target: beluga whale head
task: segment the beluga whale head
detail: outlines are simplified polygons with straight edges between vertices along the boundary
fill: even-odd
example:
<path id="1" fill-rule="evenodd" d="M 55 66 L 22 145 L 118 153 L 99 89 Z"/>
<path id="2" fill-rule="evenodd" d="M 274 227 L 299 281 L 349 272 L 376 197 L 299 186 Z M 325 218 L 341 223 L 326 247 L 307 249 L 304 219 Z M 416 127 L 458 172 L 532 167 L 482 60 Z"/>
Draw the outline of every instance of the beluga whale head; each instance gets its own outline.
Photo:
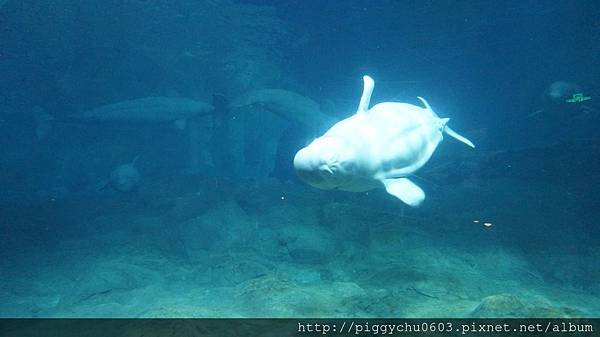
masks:
<path id="1" fill-rule="evenodd" d="M 306 147 L 297 152 L 294 158 L 294 167 L 299 178 L 306 183 L 314 187 L 322 189 L 333 189 L 338 187 L 345 179 L 347 175 L 347 171 L 344 166 L 350 160 L 349 145 L 344 139 L 337 137 L 321 137 L 316 139 Z"/>
<path id="2" fill-rule="evenodd" d="M 110 175 L 108 180 L 103 182 L 99 185 L 98 190 L 103 190 L 106 188 L 111 187 L 117 191 L 127 193 L 135 191 L 139 186 L 141 180 L 141 176 L 137 168 L 136 163 L 139 157 L 138 154 L 131 163 L 122 164 L 113 169 Z"/>

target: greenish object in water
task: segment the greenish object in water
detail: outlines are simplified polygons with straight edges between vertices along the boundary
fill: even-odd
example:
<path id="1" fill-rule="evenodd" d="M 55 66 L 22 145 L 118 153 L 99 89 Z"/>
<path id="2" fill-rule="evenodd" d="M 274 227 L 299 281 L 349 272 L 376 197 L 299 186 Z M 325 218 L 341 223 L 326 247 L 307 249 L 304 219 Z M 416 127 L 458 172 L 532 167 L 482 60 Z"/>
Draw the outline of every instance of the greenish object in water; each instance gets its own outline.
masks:
<path id="1" fill-rule="evenodd" d="M 577 94 L 573 94 L 572 98 L 566 100 L 567 103 L 575 103 L 591 100 L 591 97 L 589 96 L 584 96 L 583 93 L 575 93 Z"/>

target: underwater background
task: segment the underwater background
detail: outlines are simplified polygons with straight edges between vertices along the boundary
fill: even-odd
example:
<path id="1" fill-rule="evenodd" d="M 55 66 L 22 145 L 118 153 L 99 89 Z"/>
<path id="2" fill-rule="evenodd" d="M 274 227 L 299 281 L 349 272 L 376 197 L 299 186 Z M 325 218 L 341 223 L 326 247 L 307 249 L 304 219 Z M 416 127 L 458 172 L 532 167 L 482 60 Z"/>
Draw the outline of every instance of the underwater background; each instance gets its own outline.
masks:
<path id="1" fill-rule="evenodd" d="M 0 10 L 0 317 L 491 317 L 600 317 L 600 197 L 600 138 L 600 3 L 593 1 L 316 1 L 154 0 L 54 1 L 2 0 Z M 428 196 L 419 208 L 411 208 L 381 189 L 358 193 L 314 189 L 297 178 L 291 165 L 296 152 L 331 126 L 325 120 L 341 120 L 356 113 L 364 75 L 371 75 L 377 84 L 371 104 L 392 101 L 421 105 L 416 96 L 425 97 L 441 117 L 451 117 L 451 126 L 476 143 L 474 150 L 447 136 L 414 179 Z M 260 101 L 265 89 L 279 89 L 275 103 Z"/>

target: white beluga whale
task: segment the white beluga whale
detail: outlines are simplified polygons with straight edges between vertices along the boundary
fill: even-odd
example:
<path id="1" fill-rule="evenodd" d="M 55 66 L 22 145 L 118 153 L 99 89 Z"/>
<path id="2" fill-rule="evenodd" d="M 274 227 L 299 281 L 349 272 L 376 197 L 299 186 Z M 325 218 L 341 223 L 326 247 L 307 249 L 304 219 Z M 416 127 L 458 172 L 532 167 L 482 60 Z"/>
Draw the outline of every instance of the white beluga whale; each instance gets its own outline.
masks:
<path id="1" fill-rule="evenodd" d="M 213 111 L 214 107 L 207 103 L 186 98 L 172 97 L 146 97 L 113 103 L 97 107 L 87 111 L 56 119 L 38 107 L 34 107 L 33 112 L 34 121 L 36 122 L 36 135 L 40 140 L 46 137 L 52 128 L 53 122 L 71 122 L 75 121 L 90 122 L 127 122 L 134 123 L 138 122 L 155 123 L 172 122 L 175 128 L 182 130 L 186 128 L 188 121 L 204 116 L 210 115 Z"/>
<path id="2" fill-rule="evenodd" d="M 231 102 L 229 107 L 233 109 L 249 106 L 259 106 L 278 115 L 287 120 L 299 122 L 313 131 L 319 130 L 323 131 L 338 120 L 322 111 L 326 110 L 327 104 L 322 105 L 307 97 L 291 91 L 282 89 L 261 89 L 248 92 L 236 98 Z"/>
<path id="3" fill-rule="evenodd" d="M 180 129 L 184 129 L 188 119 L 201 115 L 208 115 L 214 110 L 213 106 L 207 103 L 186 98 L 172 97 L 147 97 L 114 103 L 102 106 L 77 114 L 71 116 L 71 118 L 92 121 L 118 121 L 141 122 L 173 122 L 176 128 Z"/>
<path id="4" fill-rule="evenodd" d="M 125 193 L 133 191 L 137 189 L 141 180 L 141 176 L 137 168 L 136 163 L 139 157 L 139 155 L 134 158 L 132 162 L 124 164 L 118 166 L 112 170 L 108 180 L 101 185 L 99 189 L 101 190 L 106 188 L 110 186 L 117 191 Z"/>
<path id="5" fill-rule="evenodd" d="M 299 178 L 313 187 L 324 189 L 335 189 L 354 192 L 363 192 L 383 186 L 388 193 L 398 198 L 408 205 L 415 207 L 421 204 L 425 197 L 423 190 L 408 178 L 428 161 L 443 138 L 443 132 L 474 148 L 473 143 L 447 126 L 449 118 L 439 118 L 424 98 L 418 97 L 425 107 L 420 107 L 406 103 L 388 102 L 380 103 L 369 109 L 370 98 L 374 87 L 374 80 L 364 75 L 364 88 L 356 114 L 337 123 L 321 136 L 299 151 L 294 157 L 294 167 Z"/>

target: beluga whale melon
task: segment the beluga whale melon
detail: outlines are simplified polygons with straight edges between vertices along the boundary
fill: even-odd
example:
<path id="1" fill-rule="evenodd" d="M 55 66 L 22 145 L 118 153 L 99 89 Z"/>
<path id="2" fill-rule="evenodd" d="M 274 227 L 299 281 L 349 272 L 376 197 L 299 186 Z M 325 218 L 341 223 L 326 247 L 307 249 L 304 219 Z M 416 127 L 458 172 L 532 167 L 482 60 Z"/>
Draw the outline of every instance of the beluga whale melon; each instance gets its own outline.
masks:
<path id="1" fill-rule="evenodd" d="M 449 118 L 439 118 L 424 98 L 418 97 L 425 107 L 395 102 L 382 102 L 368 109 L 374 85 L 372 77 L 364 76 L 364 88 L 356 114 L 335 124 L 325 133 L 297 152 L 294 159 L 294 168 L 300 179 L 314 187 L 322 189 L 335 189 L 354 192 L 363 192 L 382 187 L 390 194 L 398 198 L 408 205 L 415 207 L 421 204 L 425 197 L 423 190 L 408 178 L 426 164 L 443 138 L 444 133 L 474 148 L 473 143 L 451 129 L 448 125 Z"/>

